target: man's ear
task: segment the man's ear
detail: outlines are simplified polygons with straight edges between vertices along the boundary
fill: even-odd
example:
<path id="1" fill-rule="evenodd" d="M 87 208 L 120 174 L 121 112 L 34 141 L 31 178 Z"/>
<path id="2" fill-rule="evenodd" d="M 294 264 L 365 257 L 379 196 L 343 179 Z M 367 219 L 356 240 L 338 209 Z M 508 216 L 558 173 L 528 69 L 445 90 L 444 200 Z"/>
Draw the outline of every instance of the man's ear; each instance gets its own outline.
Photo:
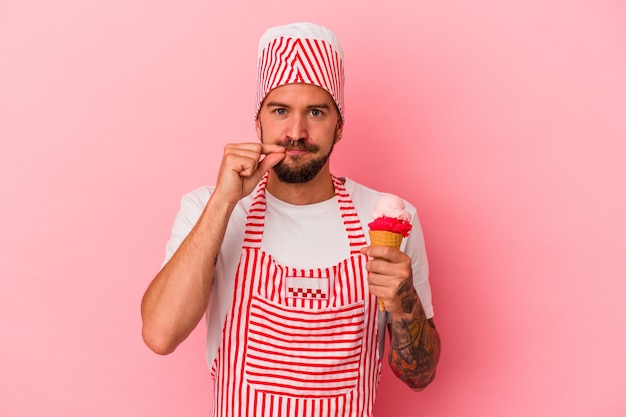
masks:
<path id="1" fill-rule="evenodd" d="M 257 117 L 255 121 L 255 127 L 257 135 L 257 137 L 262 143 L 262 128 L 259 115 Z"/>
<path id="2" fill-rule="evenodd" d="M 342 138 L 343 132 L 343 124 L 341 120 L 339 120 L 336 128 L 334 142 L 335 144 L 339 142 Z"/>

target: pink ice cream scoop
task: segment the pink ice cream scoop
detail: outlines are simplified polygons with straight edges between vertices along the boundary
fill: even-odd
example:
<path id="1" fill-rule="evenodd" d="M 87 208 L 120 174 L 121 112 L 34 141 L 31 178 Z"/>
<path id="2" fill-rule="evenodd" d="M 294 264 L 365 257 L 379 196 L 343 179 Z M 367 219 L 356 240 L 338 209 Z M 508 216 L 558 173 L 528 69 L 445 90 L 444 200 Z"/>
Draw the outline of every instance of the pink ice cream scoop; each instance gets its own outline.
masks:
<path id="1" fill-rule="evenodd" d="M 374 220 L 368 224 L 370 231 L 385 231 L 402 235 L 402 237 L 407 237 L 412 228 L 411 221 L 411 214 L 405 208 L 403 200 L 397 196 L 390 194 L 386 194 L 379 198 L 371 215 Z"/>

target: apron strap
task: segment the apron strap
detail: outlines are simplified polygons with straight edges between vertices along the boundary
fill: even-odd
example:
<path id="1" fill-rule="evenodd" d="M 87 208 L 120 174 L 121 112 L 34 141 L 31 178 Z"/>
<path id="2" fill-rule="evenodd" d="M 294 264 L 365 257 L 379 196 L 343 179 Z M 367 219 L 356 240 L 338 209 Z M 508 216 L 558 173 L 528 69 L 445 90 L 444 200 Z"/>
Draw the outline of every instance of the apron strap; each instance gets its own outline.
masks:
<path id="1" fill-rule="evenodd" d="M 254 193 L 253 201 L 247 215 L 244 238 L 243 247 L 260 249 L 261 245 L 262 237 L 264 226 L 266 202 L 265 193 L 266 188 L 269 175 L 269 171 L 264 174 Z"/>
<path id="2" fill-rule="evenodd" d="M 339 205 L 345 229 L 349 238 L 351 255 L 359 254 L 362 247 L 367 245 L 367 243 L 362 226 L 355 208 L 349 194 L 345 188 L 344 184 L 339 178 L 332 176 L 333 181 L 335 188 L 335 193 L 338 198 Z"/>

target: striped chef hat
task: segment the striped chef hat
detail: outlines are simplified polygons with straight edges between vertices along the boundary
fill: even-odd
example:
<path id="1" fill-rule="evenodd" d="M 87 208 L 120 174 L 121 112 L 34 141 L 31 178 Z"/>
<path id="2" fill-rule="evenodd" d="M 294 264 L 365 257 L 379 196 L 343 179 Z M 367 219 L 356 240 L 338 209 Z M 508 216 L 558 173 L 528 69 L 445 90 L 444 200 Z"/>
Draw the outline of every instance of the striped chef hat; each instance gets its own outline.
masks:
<path id="1" fill-rule="evenodd" d="M 258 58 L 256 119 L 265 96 L 273 89 L 286 84 L 297 83 L 305 83 L 318 86 L 330 93 L 339 111 L 342 121 L 344 120 L 344 104 L 343 93 L 344 81 L 343 52 L 340 44 L 334 33 L 327 28 L 311 23 L 304 22 L 269 28 L 259 40 Z"/>

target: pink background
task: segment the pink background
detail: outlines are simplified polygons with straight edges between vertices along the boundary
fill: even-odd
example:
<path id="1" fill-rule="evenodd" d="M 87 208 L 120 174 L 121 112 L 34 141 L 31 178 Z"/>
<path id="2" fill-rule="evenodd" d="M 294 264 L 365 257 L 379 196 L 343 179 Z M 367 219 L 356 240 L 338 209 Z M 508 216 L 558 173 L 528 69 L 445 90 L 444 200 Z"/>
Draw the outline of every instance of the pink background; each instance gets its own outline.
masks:
<path id="1" fill-rule="evenodd" d="M 335 30 L 346 49 L 347 126 L 333 160 L 333 172 L 405 196 L 418 207 L 427 241 L 437 322 L 444 343 L 438 378 L 424 393 L 413 393 L 392 377 L 385 366 L 377 409 L 379 416 L 494 417 L 522 416 L 615 417 L 626 414 L 626 255 L 626 7 L 622 1 L 479 0 L 367 2 L 363 0 L 300 2 L 268 1 L 0 0 L 0 315 L 0 416 L 207 416 L 209 373 L 203 358 L 203 325 L 173 354 L 164 358 L 151 353 L 141 342 L 139 304 L 144 290 L 160 265 L 172 221 L 183 192 L 214 182 L 224 143 L 255 140 L 253 118 L 257 37 L 269 26 L 300 20 L 316 21 Z"/>

